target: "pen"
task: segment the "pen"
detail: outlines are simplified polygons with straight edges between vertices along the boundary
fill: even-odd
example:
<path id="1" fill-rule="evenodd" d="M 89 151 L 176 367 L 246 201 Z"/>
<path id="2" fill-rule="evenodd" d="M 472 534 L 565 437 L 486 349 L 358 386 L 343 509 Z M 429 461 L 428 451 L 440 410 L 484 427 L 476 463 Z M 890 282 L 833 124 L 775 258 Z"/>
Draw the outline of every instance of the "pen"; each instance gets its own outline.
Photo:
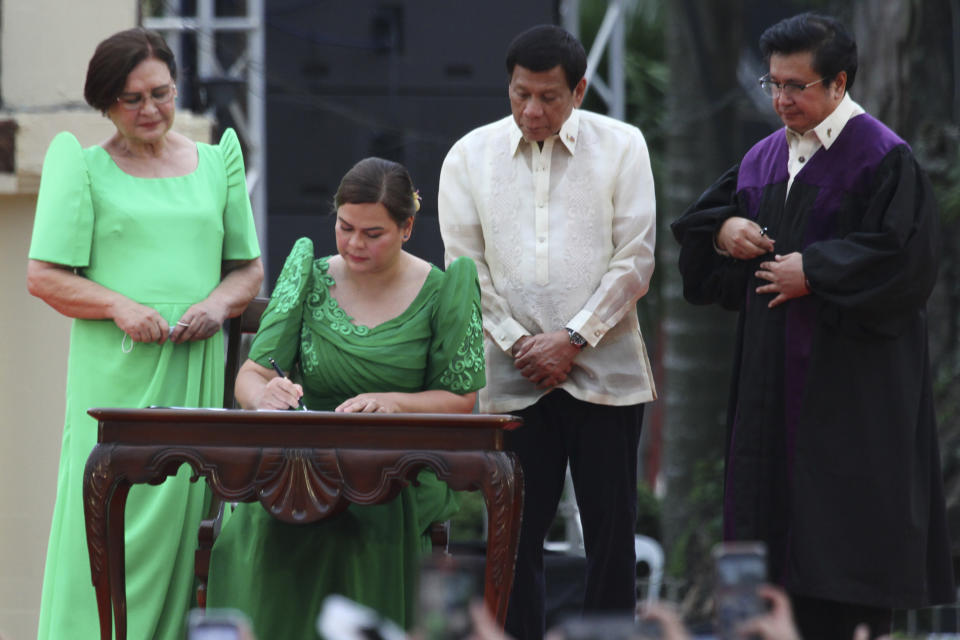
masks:
<path id="1" fill-rule="evenodd" d="M 284 373 L 272 357 L 268 357 L 269 361 L 276 372 L 280 377 L 286 377 Z M 307 410 L 303 402 L 302 397 L 298 399 L 298 404 L 299 408 L 303 410 Z"/>
<path id="2" fill-rule="evenodd" d="M 766 226 L 762 226 L 764 227 L 761 227 L 760 234 L 761 237 L 766 235 L 768 229 Z"/>

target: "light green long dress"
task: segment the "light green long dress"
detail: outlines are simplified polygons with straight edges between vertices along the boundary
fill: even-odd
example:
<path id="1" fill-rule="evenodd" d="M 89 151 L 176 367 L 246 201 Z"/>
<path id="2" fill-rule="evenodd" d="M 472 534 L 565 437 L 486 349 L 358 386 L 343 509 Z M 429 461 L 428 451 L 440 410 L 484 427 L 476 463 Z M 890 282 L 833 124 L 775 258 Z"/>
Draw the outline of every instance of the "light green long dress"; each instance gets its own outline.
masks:
<path id="1" fill-rule="evenodd" d="M 416 572 L 421 554 L 430 548 L 425 533 L 431 522 L 448 518 L 458 509 L 454 493 L 430 471 L 419 474 L 420 487 L 409 486 L 389 504 L 351 507 L 335 517 L 309 525 L 289 525 L 273 519 L 259 503 L 239 504 L 214 545 L 208 592 L 208 607 L 236 607 L 251 616 L 258 637 L 273 640 L 304 640 L 317 637 L 315 623 L 324 597 L 336 592 L 377 610 L 401 625 L 410 626 L 414 612 Z M 345 399 L 364 392 L 385 391 L 413 392 L 438 388 L 462 394 L 480 389 L 485 383 L 479 291 L 475 264 L 465 257 L 453 262 L 445 273 L 434 266 L 414 302 L 396 318 L 371 328 L 353 324 L 328 291 L 334 282 L 328 271 L 328 258 L 313 259 L 313 244 L 304 237 L 297 242 L 286 263 L 251 348 L 250 358 L 268 368 L 271 355 L 285 371 L 301 367 L 305 406 L 314 410 L 332 410 Z"/>
<path id="2" fill-rule="evenodd" d="M 205 298 L 220 282 L 222 261 L 253 259 L 259 253 L 245 181 L 242 155 L 235 133 L 228 129 L 218 146 L 198 144 L 198 169 L 182 177 L 151 179 L 133 177 L 123 172 L 101 146 L 82 149 L 75 136 L 65 132 L 54 137 L 45 159 L 29 258 L 76 267 L 81 275 L 159 311 L 172 326 L 191 305 Z M 222 406 L 224 357 L 222 336 L 181 344 L 132 343 L 128 337 L 122 350 L 123 333 L 112 320 L 76 320 L 72 323 L 67 380 L 66 412 L 55 506 L 45 568 L 39 626 L 40 640 L 82 640 L 101 637 L 84 528 L 82 480 L 85 463 L 96 441 L 97 422 L 85 413 L 89 407 Z M 205 496 L 205 484 L 189 484 L 190 469 L 184 465 L 177 476 L 158 486 L 136 485 L 130 492 L 126 506 L 126 575 L 129 639 L 183 638 L 185 614 L 193 603 L 193 554 Z"/>

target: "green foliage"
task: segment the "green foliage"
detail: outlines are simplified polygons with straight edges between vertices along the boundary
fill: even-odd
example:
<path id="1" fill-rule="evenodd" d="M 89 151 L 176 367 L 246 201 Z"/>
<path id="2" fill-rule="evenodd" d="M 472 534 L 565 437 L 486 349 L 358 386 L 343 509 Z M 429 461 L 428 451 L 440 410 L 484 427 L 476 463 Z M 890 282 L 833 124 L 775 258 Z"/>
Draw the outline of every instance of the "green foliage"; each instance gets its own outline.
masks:
<path id="1" fill-rule="evenodd" d="M 665 4 L 660 0 L 636 2 L 625 19 L 626 120 L 638 126 L 644 134 L 651 151 L 651 159 L 654 164 L 654 174 L 658 174 L 657 162 L 662 158 L 665 147 L 665 97 L 669 73 L 667 65 L 664 38 Z M 580 19 L 582 41 L 588 53 L 603 20 L 608 4 L 606 0 L 582 0 Z M 584 108 L 602 113 L 606 111 L 606 106 L 600 97 L 589 90 L 584 102 Z M 598 66 L 598 74 L 605 77 L 607 68 L 607 57 L 605 53 Z"/>
<path id="2" fill-rule="evenodd" d="M 946 223 L 954 224 L 960 219 L 960 152 L 958 152 L 949 171 L 946 183 L 942 185 L 939 190 L 940 198 L 941 219 Z"/>
<path id="3" fill-rule="evenodd" d="M 697 461 L 692 470 L 693 486 L 688 498 L 687 512 L 691 515 L 677 537 L 670 545 L 666 564 L 667 574 L 679 578 L 685 578 L 709 570 L 711 548 L 721 540 L 723 459 L 702 459 Z"/>
<path id="4" fill-rule="evenodd" d="M 949 227 L 960 221 L 960 129 L 954 125 L 937 123 L 923 128 L 918 141 L 914 144 L 917 155 L 930 178 L 937 196 L 942 224 Z"/>
<path id="5" fill-rule="evenodd" d="M 140 13 L 142 17 L 157 17 L 163 15 L 164 4 L 164 0 L 140 0 Z"/>
<path id="6" fill-rule="evenodd" d="M 461 542 L 483 540 L 484 501 L 483 494 L 477 490 L 470 492 L 458 492 L 457 494 L 460 504 L 460 511 L 451 518 L 450 542 Z"/>
<path id="7" fill-rule="evenodd" d="M 636 533 L 658 540 L 662 540 L 661 515 L 661 505 L 659 499 L 655 496 L 653 492 L 646 484 L 641 482 L 638 487 L 638 497 Z"/>

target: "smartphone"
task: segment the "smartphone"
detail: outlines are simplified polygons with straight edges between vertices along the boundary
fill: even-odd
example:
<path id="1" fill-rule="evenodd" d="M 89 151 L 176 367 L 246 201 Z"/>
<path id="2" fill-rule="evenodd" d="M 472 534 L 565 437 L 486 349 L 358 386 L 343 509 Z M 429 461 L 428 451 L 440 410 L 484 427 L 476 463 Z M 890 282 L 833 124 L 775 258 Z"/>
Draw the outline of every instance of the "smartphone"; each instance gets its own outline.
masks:
<path id="1" fill-rule="evenodd" d="M 766 603 L 757 593 L 757 588 L 767 581 L 766 547 L 762 542 L 725 542 L 717 545 L 713 551 L 713 557 L 715 569 L 715 582 L 714 591 L 716 634 L 719 640 L 732 640 L 738 637 L 735 632 L 736 627 L 744 621 L 765 612 L 767 608 Z"/>
<path id="2" fill-rule="evenodd" d="M 559 632 L 564 640 L 660 640 L 663 636 L 659 623 L 652 620 L 635 620 L 631 614 L 623 615 L 585 614 L 581 616 L 573 617 L 562 621 L 559 626 Z"/>
<path id="3" fill-rule="evenodd" d="M 469 636 L 472 630 L 469 606 L 472 601 L 483 597 L 483 574 L 486 560 L 482 557 L 438 555 L 424 556 L 421 562 L 418 587 L 417 629 L 423 640 L 460 640 Z"/>
<path id="4" fill-rule="evenodd" d="M 188 622 L 187 640 L 254 640 L 249 620 L 242 612 L 231 609 L 192 609 L 189 615 Z"/>

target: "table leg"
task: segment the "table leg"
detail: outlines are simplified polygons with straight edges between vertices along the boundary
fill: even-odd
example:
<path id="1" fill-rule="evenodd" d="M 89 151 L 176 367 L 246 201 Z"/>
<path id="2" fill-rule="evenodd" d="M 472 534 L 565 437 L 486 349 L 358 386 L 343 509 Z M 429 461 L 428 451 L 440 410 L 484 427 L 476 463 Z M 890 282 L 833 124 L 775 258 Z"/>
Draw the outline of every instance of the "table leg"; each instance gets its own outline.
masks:
<path id="1" fill-rule="evenodd" d="M 484 600 L 488 610 L 492 612 L 501 628 L 505 624 L 509 597 L 513 581 L 522 515 L 523 493 L 523 479 L 520 464 L 513 454 L 487 454 L 489 473 L 485 479 L 482 488 L 489 517 L 485 578 Z"/>
<path id="2" fill-rule="evenodd" d="M 110 499 L 107 515 L 107 564 L 109 572 L 110 592 L 115 620 L 116 633 L 115 640 L 127 640 L 127 607 L 125 591 L 125 543 L 124 526 L 125 503 L 130 489 L 130 483 L 122 482 L 116 486 Z"/>
<path id="3" fill-rule="evenodd" d="M 97 444 L 89 457 L 84 472 L 83 490 L 87 543 L 91 566 L 91 577 L 95 589 L 101 635 L 101 640 L 113 640 L 111 621 L 116 623 L 116 640 L 126 640 L 125 558 L 124 521 L 125 502 L 131 486 L 128 481 L 117 476 L 111 465 L 114 449 L 112 445 L 104 446 Z M 111 620 L 114 613 L 117 619 Z"/>
<path id="4" fill-rule="evenodd" d="M 484 602 L 501 627 L 505 624 L 509 596 L 513 581 L 522 515 L 523 495 L 523 477 L 519 461 L 513 453 L 498 451 L 432 451 L 418 453 L 411 458 L 418 462 L 426 462 L 451 489 L 473 491 L 480 490 L 483 494 L 489 518 L 485 573 Z"/>
<path id="5" fill-rule="evenodd" d="M 108 520 L 107 516 L 110 497 L 114 489 L 115 477 L 110 465 L 112 449 L 98 444 L 94 448 L 85 466 L 83 485 L 83 493 L 86 527 L 86 536 L 91 568 L 92 582 L 95 588 L 101 634 L 101 640 L 112 640 L 111 625 L 112 621 L 111 594 L 108 552 Z"/>

